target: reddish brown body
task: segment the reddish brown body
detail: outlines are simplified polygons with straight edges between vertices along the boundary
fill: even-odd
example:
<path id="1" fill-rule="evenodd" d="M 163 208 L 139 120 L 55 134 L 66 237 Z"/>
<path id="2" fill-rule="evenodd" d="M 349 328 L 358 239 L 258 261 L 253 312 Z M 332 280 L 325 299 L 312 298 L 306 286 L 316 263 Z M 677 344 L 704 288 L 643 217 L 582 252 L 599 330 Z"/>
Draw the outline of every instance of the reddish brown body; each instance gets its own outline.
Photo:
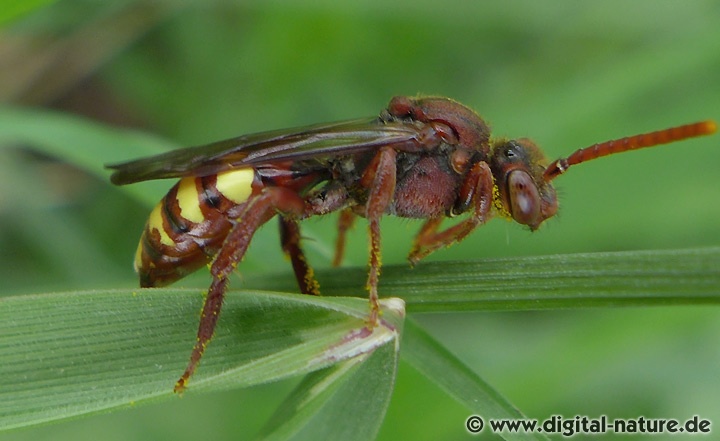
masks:
<path id="1" fill-rule="evenodd" d="M 377 325 L 379 309 L 377 288 L 380 266 L 380 218 L 385 214 L 426 220 L 415 240 L 408 259 L 414 264 L 435 250 L 461 240 L 495 213 L 534 229 L 557 212 L 557 198 L 550 181 L 575 164 L 605 155 L 715 132 L 715 124 L 708 121 L 591 146 L 547 166 L 542 152 L 530 140 L 491 140 L 489 127 L 473 110 L 446 98 L 419 98 L 395 97 L 377 118 L 250 135 L 113 166 L 113 183 L 120 184 L 165 177 L 182 177 L 151 213 L 135 257 L 142 286 L 160 286 L 174 281 L 210 262 L 212 282 L 204 305 L 196 343 L 188 366 L 174 390 L 183 391 L 215 329 L 230 274 L 244 255 L 255 231 L 271 218 L 279 214 L 282 248 L 289 256 L 302 293 L 319 294 L 318 285 L 300 247 L 299 220 L 341 209 L 335 264 L 342 259 L 345 233 L 358 214 L 369 219 L 370 249 L 368 285 L 371 310 L 367 326 Z M 438 231 L 443 218 L 468 213 L 468 217 L 451 227 Z"/>

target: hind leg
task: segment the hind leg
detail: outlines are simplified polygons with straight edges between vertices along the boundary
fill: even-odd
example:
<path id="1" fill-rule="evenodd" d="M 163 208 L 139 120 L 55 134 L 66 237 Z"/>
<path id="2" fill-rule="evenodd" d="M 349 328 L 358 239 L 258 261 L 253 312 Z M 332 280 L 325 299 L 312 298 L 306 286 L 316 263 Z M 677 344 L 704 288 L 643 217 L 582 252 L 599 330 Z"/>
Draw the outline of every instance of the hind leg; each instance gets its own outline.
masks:
<path id="1" fill-rule="evenodd" d="M 235 220 L 235 224 L 229 233 L 211 265 L 211 272 L 213 279 L 205 300 L 198 329 L 196 342 L 193 348 L 187 368 L 175 385 L 174 391 L 179 393 L 183 391 L 202 357 L 205 349 L 212 337 L 220 314 L 228 282 L 228 278 L 242 259 L 256 230 L 263 224 L 279 212 L 292 216 L 301 216 L 304 209 L 304 201 L 299 195 L 291 190 L 280 187 L 272 187 L 266 189 L 247 203 L 247 207 L 239 217 Z"/>

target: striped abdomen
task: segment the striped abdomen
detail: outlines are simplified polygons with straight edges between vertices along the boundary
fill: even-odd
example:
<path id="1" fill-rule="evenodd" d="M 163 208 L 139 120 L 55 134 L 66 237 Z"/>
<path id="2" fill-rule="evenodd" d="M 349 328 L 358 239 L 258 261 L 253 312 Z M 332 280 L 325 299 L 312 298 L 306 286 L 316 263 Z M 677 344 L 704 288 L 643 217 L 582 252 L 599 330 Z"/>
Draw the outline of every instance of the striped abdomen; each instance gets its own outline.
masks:
<path id="1" fill-rule="evenodd" d="M 231 219 L 237 218 L 252 194 L 261 190 L 262 185 L 255 177 L 255 170 L 247 168 L 201 177 L 187 177 L 180 180 L 156 206 L 151 213 L 144 230 L 135 256 L 135 268 L 140 277 L 141 287 L 162 286 L 173 282 L 207 264 L 221 247 L 232 225 Z"/>

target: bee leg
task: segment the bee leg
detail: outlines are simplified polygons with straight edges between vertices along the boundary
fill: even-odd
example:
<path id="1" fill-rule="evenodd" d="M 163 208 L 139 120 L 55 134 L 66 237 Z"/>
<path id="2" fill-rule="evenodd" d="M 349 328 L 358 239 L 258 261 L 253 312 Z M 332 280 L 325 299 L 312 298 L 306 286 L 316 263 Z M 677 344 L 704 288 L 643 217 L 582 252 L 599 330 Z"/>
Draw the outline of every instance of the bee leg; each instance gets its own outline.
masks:
<path id="1" fill-rule="evenodd" d="M 292 190 L 280 187 L 270 187 L 249 201 L 241 215 L 234 220 L 235 224 L 229 233 L 211 265 L 212 282 L 207 294 L 203 307 L 195 345 L 191 354 L 189 363 L 184 373 L 176 383 L 174 391 L 180 393 L 185 389 L 201 358 L 206 347 L 213 335 L 221 309 L 228 282 L 228 278 L 237 265 L 242 259 L 249 245 L 253 235 L 258 228 L 279 212 L 291 216 L 301 216 L 304 209 L 304 200 Z"/>
<path id="2" fill-rule="evenodd" d="M 300 290 L 303 294 L 320 295 L 319 284 L 315 278 L 313 269 L 310 266 L 300 245 L 301 236 L 300 232 L 300 228 L 297 220 L 280 215 L 279 220 L 281 244 L 284 252 L 290 259 Z"/>
<path id="3" fill-rule="evenodd" d="M 431 253 L 431 251 L 427 251 L 425 244 L 432 243 L 438 234 L 437 231 L 444 218 L 439 216 L 428 219 L 422 226 L 420 230 L 414 239 L 412 248 L 409 254 L 408 259 L 410 260 L 411 266 L 415 266 L 417 262 Z"/>
<path id="4" fill-rule="evenodd" d="M 352 208 L 346 208 L 341 211 L 338 221 L 338 235 L 336 241 L 335 254 L 332 262 L 332 266 L 337 267 L 341 265 L 344 256 L 346 239 L 346 233 L 353 225 L 357 216 L 353 211 Z"/>
<path id="5" fill-rule="evenodd" d="M 442 231 L 437 231 L 442 221 L 440 217 L 429 219 L 423 226 L 414 241 L 414 245 L 408 257 L 412 266 L 436 250 L 462 240 L 471 232 L 480 225 L 484 224 L 489 218 L 493 200 L 493 187 L 494 183 L 491 171 L 487 163 L 479 162 L 472 167 L 460 188 L 458 199 L 454 211 L 460 213 L 472 208 L 470 217 L 451 227 Z"/>
<path id="6" fill-rule="evenodd" d="M 352 210 L 359 207 L 355 205 L 348 206 L 349 195 L 346 186 L 336 181 L 332 181 L 319 191 L 312 193 L 306 197 L 306 208 L 304 217 L 319 215 L 323 215 L 341 209 L 338 228 L 339 232 L 336 244 L 335 255 L 333 261 L 333 266 L 339 266 L 343 258 L 345 241 L 345 233 L 352 225 L 354 221 L 355 215 Z"/>
<path id="7" fill-rule="evenodd" d="M 375 156 L 361 178 L 360 184 L 369 189 L 365 217 L 369 220 L 370 240 L 369 274 L 367 284 L 369 292 L 369 300 L 371 311 L 367 325 L 371 328 L 377 325 L 379 316 L 379 300 L 377 287 L 379 279 L 381 260 L 380 219 L 392 201 L 396 184 L 396 151 L 391 148 L 385 147 Z"/>

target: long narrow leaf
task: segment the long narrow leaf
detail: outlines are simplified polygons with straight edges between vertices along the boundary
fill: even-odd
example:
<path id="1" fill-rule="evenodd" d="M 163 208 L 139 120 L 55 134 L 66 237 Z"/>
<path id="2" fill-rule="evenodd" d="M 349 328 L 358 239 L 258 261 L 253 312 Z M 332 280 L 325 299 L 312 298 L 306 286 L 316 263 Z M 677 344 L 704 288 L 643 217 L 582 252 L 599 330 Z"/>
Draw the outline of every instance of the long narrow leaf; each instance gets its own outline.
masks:
<path id="1" fill-rule="evenodd" d="M 111 174 L 103 169 L 103 164 L 120 161 L 162 152 L 178 146 L 159 137 L 136 131 L 112 128 L 80 117 L 46 110 L 18 108 L 0 105 L 0 148 L 16 145 L 28 145 L 47 154 L 67 161 L 103 179 Z M 137 186 L 127 187 L 127 191 L 150 205 L 155 203 L 158 195 L 167 190 L 168 183 L 152 182 Z M 146 191 L 153 187 L 158 191 Z"/>
<path id="2" fill-rule="evenodd" d="M 100 291 L 0 298 L 0 430 L 30 425 L 130 405 L 147 400 L 172 397 L 173 384 L 183 371 L 194 342 L 202 296 L 200 291 L 159 289 L 136 291 Z M 215 336 L 186 394 L 204 390 L 259 384 L 320 369 L 333 363 L 368 352 L 393 340 L 394 333 L 380 332 L 385 328 L 380 326 L 370 335 L 360 339 L 347 339 L 363 326 L 368 304 L 358 299 L 320 298 L 309 296 L 230 292 Z M 385 311 L 390 317 L 396 313 Z"/>
<path id="3" fill-rule="evenodd" d="M 36 9 L 38 9 L 54 1 L 55 0 L 18 0 L 10 2 L 0 9 L 0 25 L 4 25 L 32 12 Z"/>
<path id="4" fill-rule="evenodd" d="M 720 247 L 662 251 L 640 251 L 494 259 L 471 261 L 422 263 L 413 269 L 401 265 L 384 267 L 380 288 L 381 295 L 404 298 L 409 312 L 504 310 L 527 310 L 623 306 L 647 306 L 681 304 L 720 304 Z M 349 268 L 317 271 L 323 295 L 351 295 L 359 293 L 366 276 L 364 269 Z M 248 285 L 276 290 L 294 290 L 291 278 L 248 279 Z"/>
<path id="5" fill-rule="evenodd" d="M 403 357 L 428 378 L 436 383 L 449 394 L 463 404 L 477 416 L 482 417 L 485 425 L 484 432 L 490 432 L 488 419 L 521 419 L 525 416 L 496 391 L 421 328 L 413 319 L 406 321 L 406 330 L 403 340 Z M 507 441 L 549 440 L 546 436 L 540 433 L 505 432 L 499 434 Z"/>
<path id="6" fill-rule="evenodd" d="M 394 344 L 386 344 L 372 352 L 310 374 L 303 380 L 267 423 L 262 433 L 263 439 L 274 440 L 340 439 L 361 441 L 374 439 L 382 423 L 392 395 L 397 369 L 400 332 L 401 334 L 403 314 L 384 314 L 384 320 L 391 320 L 385 330 L 392 330 Z M 398 311 L 397 307 L 389 309 Z"/>

